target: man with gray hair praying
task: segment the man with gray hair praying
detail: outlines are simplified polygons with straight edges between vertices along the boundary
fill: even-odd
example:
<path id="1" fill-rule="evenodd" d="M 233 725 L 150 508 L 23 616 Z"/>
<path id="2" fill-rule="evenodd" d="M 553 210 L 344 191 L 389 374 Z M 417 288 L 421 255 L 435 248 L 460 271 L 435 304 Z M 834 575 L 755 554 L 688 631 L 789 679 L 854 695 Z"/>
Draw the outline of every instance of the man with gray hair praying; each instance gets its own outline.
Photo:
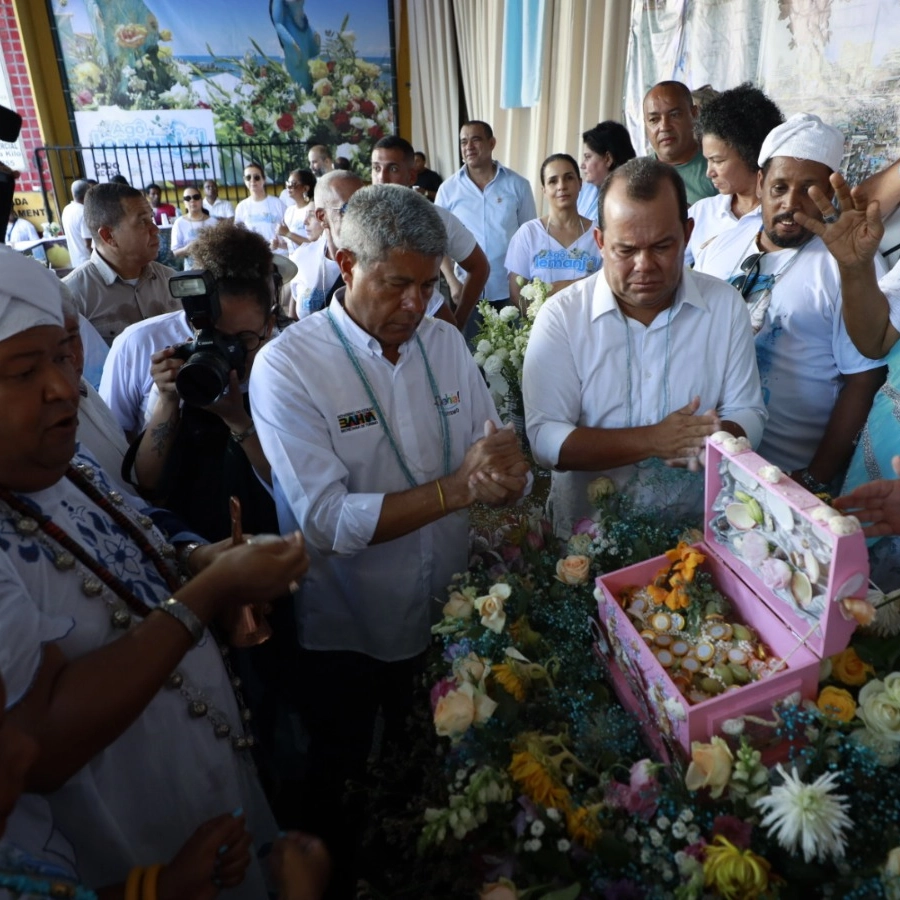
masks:
<path id="1" fill-rule="evenodd" d="M 735 286 L 747 303 L 755 336 L 756 353 L 768 420 L 758 452 L 814 492 L 837 489 L 852 455 L 855 438 L 865 422 L 875 393 L 885 378 L 882 362 L 866 358 L 855 349 L 843 323 L 840 273 L 821 238 L 800 223 L 804 216 L 821 222 L 823 215 L 808 193 L 813 186 L 830 200 L 834 194 L 829 178 L 841 165 L 844 141 L 842 133 L 812 114 L 798 113 L 769 133 L 760 150 L 757 194 L 761 199 L 762 222 L 748 217 L 707 244 L 697 254 L 695 270 L 723 278 Z"/>
<path id="2" fill-rule="evenodd" d="M 310 736 L 310 793 L 303 811 L 336 854 L 335 872 L 352 880 L 343 858 L 353 843 L 360 817 L 341 814 L 340 799 L 346 779 L 362 780 L 378 709 L 385 715 L 385 743 L 396 737 L 411 705 L 412 685 L 440 608 L 438 601 L 454 574 L 467 568 L 467 509 L 476 501 L 500 506 L 520 499 L 528 483 L 528 468 L 512 431 L 501 427 L 492 400 L 460 333 L 450 324 L 424 316 L 446 247 L 445 227 L 430 203 L 407 188 L 378 184 L 353 193 L 343 215 L 337 259 L 344 282 L 324 312 L 305 318 L 261 350 L 252 371 L 250 392 L 254 422 L 271 467 L 281 530 L 302 529 L 310 551 L 311 570 L 295 600 L 303 677 L 298 687 L 300 707 Z"/>

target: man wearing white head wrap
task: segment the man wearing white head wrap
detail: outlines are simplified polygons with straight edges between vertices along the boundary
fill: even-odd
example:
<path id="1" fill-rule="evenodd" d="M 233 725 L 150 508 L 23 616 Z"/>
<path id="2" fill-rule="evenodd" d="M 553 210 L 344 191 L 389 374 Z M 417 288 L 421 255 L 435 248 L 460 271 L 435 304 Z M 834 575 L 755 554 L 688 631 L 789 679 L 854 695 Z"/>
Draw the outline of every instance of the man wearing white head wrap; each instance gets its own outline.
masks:
<path id="1" fill-rule="evenodd" d="M 743 295 L 750 309 L 762 385 L 769 418 L 758 452 L 814 491 L 836 488 L 853 452 L 853 444 L 885 374 L 881 362 L 863 357 L 851 343 L 843 322 L 840 279 L 837 267 L 820 238 L 801 224 L 802 214 L 822 222 L 823 214 L 807 193 L 814 186 L 829 200 L 833 197 L 829 177 L 840 164 L 843 153 L 842 133 L 812 114 L 797 114 L 771 131 L 761 147 L 757 193 L 761 199 L 762 224 L 748 220 L 716 238 L 699 251 L 694 268 L 730 281 Z"/>
<path id="2" fill-rule="evenodd" d="M 259 842 L 274 836 L 275 824 L 246 756 L 250 744 L 226 668 L 205 626 L 220 613 L 232 613 L 249 600 L 275 599 L 306 570 L 306 554 L 300 539 L 234 547 L 199 544 L 169 516 L 167 521 L 182 549 L 180 568 L 197 576 L 182 585 L 176 555 L 144 504 L 137 498 L 118 492 L 92 456 L 76 449 L 79 394 L 71 341 L 64 328 L 60 285 L 52 272 L 0 247 L 0 677 L 6 685 L 10 717 L 35 738 L 39 750 L 28 776 L 28 789 L 48 795 L 40 811 L 43 837 L 36 846 L 34 823 L 23 833 L 12 824 L 5 837 L 24 850 L 45 851 L 51 820 L 73 843 L 77 873 L 92 887 L 123 881 L 134 864 L 146 866 L 171 858 L 201 823 L 215 816 L 222 835 L 202 857 L 193 883 L 162 892 L 165 871 L 160 877 L 160 896 L 204 896 L 209 881 L 234 889 L 228 896 L 253 900 L 267 895 L 261 868 L 250 856 L 246 822 Z"/>

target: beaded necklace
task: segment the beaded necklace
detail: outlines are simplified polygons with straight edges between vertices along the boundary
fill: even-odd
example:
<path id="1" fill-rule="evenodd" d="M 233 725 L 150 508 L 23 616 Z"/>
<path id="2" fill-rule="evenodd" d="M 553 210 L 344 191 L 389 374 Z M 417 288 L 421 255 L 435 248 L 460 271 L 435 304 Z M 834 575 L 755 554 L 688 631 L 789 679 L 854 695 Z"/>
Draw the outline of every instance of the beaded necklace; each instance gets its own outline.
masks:
<path id="1" fill-rule="evenodd" d="M 0 887 L 11 892 L 18 897 L 29 896 L 59 898 L 59 900 L 97 900 L 96 892 L 70 882 L 58 880 L 40 879 L 28 874 L 12 872 L 0 872 Z"/>
<path id="2" fill-rule="evenodd" d="M 632 338 L 629 317 L 622 313 L 622 321 L 626 331 L 626 427 L 634 427 L 632 391 L 633 387 L 632 364 Z M 662 421 L 669 412 L 669 377 L 671 334 L 671 320 L 674 308 L 674 304 L 668 308 L 666 327 L 666 339 L 664 359 L 663 382 L 663 397 L 661 409 L 658 415 L 658 421 Z"/>
<path id="3" fill-rule="evenodd" d="M 409 468 L 404 458 L 371 384 L 365 374 L 354 350 L 329 308 L 327 313 L 331 326 L 343 347 L 367 393 L 369 400 L 403 473 L 412 489 L 417 487 L 418 483 Z M 417 332 L 415 338 L 423 359 L 430 387 L 433 394 L 442 434 L 442 457 L 444 478 L 450 474 L 451 441 L 448 423 L 442 409 L 438 387 L 425 350 Z"/>
<path id="4" fill-rule="evenodd" d="M 74 569 L 77 560 L 95 577 L 85 577 L 82 583 L 82 592 L 89 597 L 101 596 L 105 587 L 124 603 L 109 603 L 113 628 L 125 630 L 132 626 L 134 614 L 143 620 L 152 610 L 119 579 L 47 516 L 37 516 L 34 509 L 6 488 L 0 488 L 0 498 L 16 516 L 15 527 L 19 534 L 36 537 L 41 534 L 63 548 L 61 553 L 53 553 L 54 566 L 60 570 Z M 158 551 L 123 510 L 124 498 L 117 491 L 108 491 L 105 496 L 93 483 L 95 473 L 92 467 L 82 464 L 73 464 L 66 472 L 67 479 L 109 516 L 151 561 L 171 592 L 177 590 L 183 582 L 165 562 L 164 556 L 174 557 L 174 549 L 167 543 L 162 552 Z M 234 751 L 244 751 L 256 745 L 253 735 L 236 733 L 225 713 L 213 706 L 202 692 L 188 684 L 183 673 L 176 669 L 166 681 L 166 689 L 178 691 L 186 700 L 190 717 L 196 719 L 207 718 L 217 739 L 230 738 Z M 226 647 L 220 647 L 220 652 L 238 705 L 242 726 L 249 722 L 250 715 L 239 690 L 241 683 L 232 670 Z M 150 517 L 138 514 L 137 521 L 144 530 L 151 530 L 154 524 Z"/>

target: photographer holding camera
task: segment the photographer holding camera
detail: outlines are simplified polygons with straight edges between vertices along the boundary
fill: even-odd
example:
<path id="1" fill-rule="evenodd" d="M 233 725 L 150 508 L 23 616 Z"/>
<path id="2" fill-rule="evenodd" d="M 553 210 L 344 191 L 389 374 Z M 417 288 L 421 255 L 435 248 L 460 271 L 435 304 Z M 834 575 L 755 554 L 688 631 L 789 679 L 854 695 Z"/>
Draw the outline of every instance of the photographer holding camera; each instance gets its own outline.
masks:
<path id="1" fill-rule="evenodd" d="M 252 423 L 246 391 L 254 356 L 275 331 L 279 277 L 267 241 L 256 234 L 229 222 L 205 230 L 196 238 L 194 256 L 203 272 L 189 272 L 170 279 L 172 295 L 181 298 L 196 336 L 193 341 L 159 350 L 151 356 L 151 373 L 154 385 L 150 400 L 152 411 L 145 430 L 132 445 L 135 483 L 150 499 L 180 514 L 197 532 L 214 541 L 231 534 L 229 496 L 236 495 L 242 503 L 244 529 L 253 533 L 272 533 L 278 530 L 273 501 L 253 471 L 268 483 L 271 473 Z"/>

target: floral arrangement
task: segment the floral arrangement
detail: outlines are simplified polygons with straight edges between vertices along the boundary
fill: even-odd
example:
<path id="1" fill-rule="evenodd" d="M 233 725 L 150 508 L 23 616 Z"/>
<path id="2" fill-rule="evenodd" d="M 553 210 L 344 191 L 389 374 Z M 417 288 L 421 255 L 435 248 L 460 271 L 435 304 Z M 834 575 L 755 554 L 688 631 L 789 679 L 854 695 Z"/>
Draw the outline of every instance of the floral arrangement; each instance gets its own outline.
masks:
<path id="1" fill-rule="evenodd" d="M 348 156 L 355 171 L 368 177 L 371 146 L 394 128 L 389 89 L 381 83 L 381 67 L 356 56 L 355 33 L 347 29 L 348 21 L 346 16 L 339 31 L 326 30 L 320 56 L 308 61 L 312 85 L 310 92 L 295 82 L 283 63 L 270 58 L 252 41 L 254 53 L 249 52 L 239 61 L 240 83 L 235 90 L 225 91 L 203 71 L 196 72 L 206 80 L 209 91 L 209 102 L 215 118 L 217 139 L 223 143 L 238 143 L 251 139 L 275 142 L 303 141 L 312 144 L 321 143 L 332 148 L 347 145 L 340 152 Z"/>
<path id="2" fill-rule="evenodd" d="M 95 32 L 90 34 L 76 34 L 69 29 L 61 28 L 62 43 L 70 78 L 70 91 L 74 109 L 91 110 L 106 106 L 115 106 L 129 110 L 196 108 L 198 99 L 191 89 L 192 68 L 174 59 L 171 48 L 167 45 L 172 39 L 171 30 L 160 29 L 157 17 L 150 15 L 140 22 L 118 20 L 111 7 L 106 16 L 95 19 Z"/>
<path id="3" fill-rule="evenodd" d="M 692 745 L 690 759 L 663 764 L 651 758 L 634 723 L 607 688 L 592 655 L 593 581 L 603 563 L 638 562 L 658 551 L 644 522 L 631 530 L 627 519 L 614 521 L 614 509 L 629 509 L 604 481 L 592 486 L 599 513 L 561 549 L 533 511 L 475 538 L 470 570 L 453 581 L 430 658 L 431 717 L 411 733 L 409 766 L 426 774 L 420 790 L 378 821 L 379 835 L 392 834 L 399 864 L 391 896 L 477 896 L 491 900 L 573 900 L 580 898 L 730 898 L 900 898 L 900 689 L 900 621 L 894 596 L 874 599 L 878 615 L 844 652 L 823 663 L 817 701 L 789 697 L 772 707 L 771 715 L 731 718 L 709 742 Z M 697 569 L 701 562 L 682 546 L 666 568 L 670 575 Z M 615 533 L 617 553 L 600 545 Z"/>
<path id="4" fill-rule="evenodd" d="M 483 370 L 488 379 L 492 395 L 499 411 L 521 417 L 525 416 L 522 394 L 522 373 L 525 353 L 533 323 L 538 311 L 548 297 L 551 286 L 537 277 L 527 284 L 520 276 L 521 289 L 520 296 L 526 304 L 524 317 L 516 306 L 506 306 L 497 311 L 487 300 L 479 302 L 478 309 L 481 316 L 481 323 L 475 338 L 475 361 Z"/>

